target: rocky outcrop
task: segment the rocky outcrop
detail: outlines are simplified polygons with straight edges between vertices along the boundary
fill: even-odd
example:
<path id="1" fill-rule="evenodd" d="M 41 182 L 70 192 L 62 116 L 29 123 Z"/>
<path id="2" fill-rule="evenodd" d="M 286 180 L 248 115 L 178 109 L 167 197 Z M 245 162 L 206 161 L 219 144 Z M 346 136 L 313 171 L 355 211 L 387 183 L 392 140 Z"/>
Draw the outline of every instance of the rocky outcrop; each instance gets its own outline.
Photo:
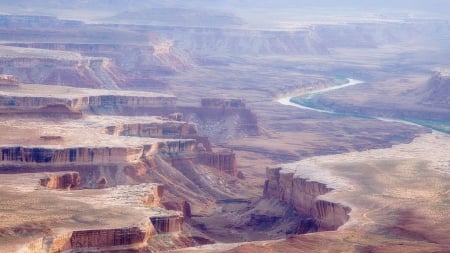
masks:
<path id="1" fill-rule="evenodd" d="M 146 195 L 143 201 L 143 202 L 145 205 L 156 206 L 160 206 L 162 198 L 163 198 L 164 189 L 163 185 L 159 185 L 161 184 L 154 186 L 152 191 L 151 194 Z"/>
<path id="2" fill-rule="evenodd" d="M 100 147 L 94 148 L 84 147 L 72 148 L 12 147 L 0 147 L 0 173 L 8 174 L 29 173 L 40 173 L 44 172 L 55 173 L 54 177 L 43 180 L 42 185 L 47 186 L 51 180 L 49 187 L 52 188 L 63 189 L 76 187 L 91 188 L 102 188 L 114 186 L 118 184 L 125 184 L 143 182 L 149 179 L 146 177 L 151 169 L 159 166 L 155 161 L 156 157 L 162 155 L 169 160 L 179 156 L 185 156 L 191 159 L 195 154 L 196 142 L 193 140 L 169 140 L 139 147 Z M 61 176 L 68 171 L 77 172 L 79 176 L 78 179 L 74 178 L 72 180 L 79 180 L 81 183 L 62 183 L 70 179 Z M 142 161 L 148 162 L 148 165 L 142 167 Z M 184 211 L 180 209 L 177 211 Z"/>
<path id="3" fill-rule="evenodd" d="M 178 215 L 168 215 L 166 216 L 160 216 L 150 217 L 150 220 L 158 234 L 163 234 L 167 233 L 180 232 L 182 231 L 182 226 L 184 219 L 182 216 Z"/>
<path id="4" fill-rule="evenodd" d="M 138 136 L 142 137 L 163 138 L 188 138 L 197 135 L 197 130 L 195 125 L 184 122 L 174 121 L 168 121 L 160 123 L 148 123 L 124 124 L 116 126 L 110 126 L 105 129 L 108 134 L 119 136 Z"/>
<path id="5" fill-rule="evenodd" d="M 181 200 L 170 200 L 164 197 L 164 186 L 162 185 L 156 185 L 153 189 L 152 193 L 148 195 L 146 195 L 143 201 L 144 205 L 155 206 L 161 207 L 167 210 L 178 211 L 182 213 L 184 218 L 190 218 L 191 216 L 191 209 L 190 205 L 187 201 Z"/>
<path id="6" fill-rule="evenodd" d="M 92 107 L 100 106 L 101 107 L 142 107 L 146 108 L 151 107 L 155 107 L 174 106 L 176 101 L 176 97 L 154 96 L 156 97 L 135 96 L 113 95 L 100 95 L 96 96 L 81 97 L 76 99 L 71 100 L 70 103 L 71 107 L 75 108 Z"/>
<path id="7" fill-rule="evenodd" d="M 321 183 L 307 180 L 307 179 L 295 176 L 293 172 L 284 172 L 281 167 L 268 167 L 266 171 L 267 178 L 264 189 L 264 197 L 269 198 L 276 198 L 294 206 L 299 213 L 311 217 L 310 221 L 306 220 L 301 222 L 298 231 L 303 232 L 322 231 L 335 230 L 346 222 L 349 218 L 350 208 L 337 203 L 317 199 L 319 196 L 331 191 L 332 189 Z"/>
<path id="8" fill-rule="evenodd" d="M 81 182 L 80 176 L 78 172 L 68 172 L 70 173 L 56 174 L 52 175 L 49 177 L 40 180 L 40 185 L 51 189 L 72 189 L 77 187 L 80 186 Z"/>
<path id="9" fill-rule="evenodd" d="M 97 147 L 91 148 L 85 147 L 63 148 L 60 149 L 56 148 L 28 147 L 0 147 L 1 158 L 0 162 L 42 163 L 57 164 L 69 164 L 73 163 L 80 164 L 104 164 L 127 161 L 127 156 L 134 156 L 141 157 L 144 148 L 128 148 L 116 147 L 112 148 L 108 147 Z M 177 142 L 174 146 L 179 146 Z M 172 148 L 176 149 L 177 147 Z"/>
<path id="10" fill-rule="evenodd" d="M 143 243 L 149 235 L 149 228 L 144 229 L 137 227 L 131 227 L 127 228 L 121 228 L 111 229 L 97 230 L 75 231 L 72 234 L 70 240 L 71 247 L 77 249 L 81 248 L 102 247 L 107 247 L 129 245 Z"/>
<path id="11" fill-rule="evenodd" d="M 19 109 L 22 108 L 41 108 L 53 105 L 65 105 L 74 110 L 88 109 L 92 109 L 97 107 L 104 108 L 152 108 L 171 107 L 175 106 L 176 101 L 176 97 L 171 96 L 167 96 L 150 93 L 148 95 L 145 93 L 135 93 L 130 92 L 126 95 L 121 95 L 112 91 L 87 89 L 69 89 L 68 87 L 66 92 L 79 92 L 81 96 L 73 98 L 67 97 L 68 94 L 60 94 L 59 96 L 56 94 L 44 94 L 44 93 L 33 95 L 30 94 L 22 95 L 19 90 L 0 96 L 0 107 L 13 108 Z M 27 92 L 31 92 L 26 89 L 41 89 L 46 87 L 44 86 L 31 86 L 29 87 L 25 85 L 23 88 Z M 55 92 L 62 92 L 64 91 L 56 89 Z"/>
<path id="12" fill-rule="evenodd" d="M 159 142 L 151 145 L 147 145 L 139 147 L 84 147 L 64 148 L 30 147 L 0 147 L 0 164 L 10 162 L 33 163 L 66 164 L 106 164 L 126 162 L 133 157 L 136 159 L 148 155 L 147 152 L 177 153 L 190 152 L 196 148 L 195 140 L 180 140 L 173 141 Z"/>
<path id="13" fill-rule="evenodd" d="M 237 175 L 237 170 L 235 153 L 227 150 L 221 150 L 223 151 L 211 152 L 201 152 L 196 155 L 195 163 L 201 164 L 218 169 L 219 171 L 235 176 Z"/>
<path id="14" fill-rule="evenodd" d="M 16 96 L 6 96 L 2 95 L 4 96 L 0 96 L 0 106 L 3 107 L 12 107 L 16 108 L 27 107 L 41 108 L 50 105 L 61 104 L 65 105 L 69 104 L 69 100 L 67 99 L 60 98 L 44 97 L 39 97 L 38 95 L 35 97 L 30 97 L 26 96 L 22 97 Z"/>
<path id="15" fill-rule="evenodd" d="M 187 139 L 179 139 L 179 140 L 163 142 L 156 143 L 158 152 L 160 153 L 167 154 L 174 153 L 172 154 L 181 153 L 191 153 L 195 150 L 197 146 L 195 140 Z"/>
<path id="16" fill-rule="evenodd" d="M 4 86 L 2 87 L 9 86 L 16 86 L 18 85 L 18 81 L 14 75 L 6 75 L 2 74 L 4 75 L 0 75 L 0 86 Z"/>
<path id="17" fill-rule="evenodd" d="M 0 115 L 3 115 L 11 117 L 32 117 L 51 118 L 55 118 L 59 119 L 63 118 L 80 119 L 83 115 L 81 111 L 69 108 L 66 104 L 51 104 L 43 107 L 21 107 L 17 108 L 9 107 L 4 107 L 0 106 Z"/>
<path id="18" fill-rule="evenodd" d="M 137 247 L 142 247 L 150 237 L 153 232 L 151 225 L 147 223 L 139 226 L 107 229 L 89 230 L 84 230 L 74 231 L 70 233 L 59 236 L 48 236 L 40 239 L 28 245 L 28 252 L 35 253 L 46 253 L 69 252 L 104 252 L 101 250 L 118 250 L 131 249 Z"/>
<path id="19" fill-rule="evenodd" d="M 161 201 L 161 206 L 165 209 L 174 211 L 178 211 L 182 213 L 184 219 L 188 219 L 192 216 L 190 203 L 184 200 L 176 201 L 164 200 L 166 201 Z"/>
<path id="20" fill-rule="evenodd" d="M 105 133 L 118 136 L 137 136 L 141 137 L 162 138 L 173 138 L 190 139 L 194 139 L 197 144 L 193 150 L 198 151 L 212 151 L 211 144 L 208 137 L 203 136 L 199 136 L 197 130 L 197 126 L 191 123 L 184 122 L 180 121 L 169 121 L 171 120 L 164 121 L 164 118 L 162 122 L 149 123 L 145 123 L 125 124 L 114 126 L 109 126 L 105 128 Z M 179 119 L 179 116 L 173 115 L 178 119 Z"/>

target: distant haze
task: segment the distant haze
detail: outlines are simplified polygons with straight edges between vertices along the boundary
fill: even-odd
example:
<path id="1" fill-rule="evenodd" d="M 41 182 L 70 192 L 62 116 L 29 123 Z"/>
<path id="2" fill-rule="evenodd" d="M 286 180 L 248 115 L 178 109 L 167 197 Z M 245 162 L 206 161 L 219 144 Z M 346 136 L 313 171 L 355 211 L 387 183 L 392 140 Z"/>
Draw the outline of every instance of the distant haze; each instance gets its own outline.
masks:
<path id="1" fill-rule="evenodd" d="M 436 18 L 450 19 L 450 0 L 398 0 L 386 1 L 364 0 L 343 0 L 339 1 L 325 0 L 280 0 L 276 1 L 262 0 L 192 0 L 188 1 L 176 0 L 150 0 L 146 1 L 136 0 L 81 0 L 77 1 L 67 0 L 20 0 L 12 1 L 0 0 L 0 14 L 29 15 L 41 15 L 56 16 L 62 19 L 73 19 L 93 23 L 128 23 L 157 25 L 222 27 L 227 26 L 244 26 L 248 28 L 269 29 L 296 29 L 311 23 L 332 23 L 360 21 L 365 23 L 367 18 L 374 20 L 390 20 L 403 19 L 411 17 Z"/>
<path id="2" fill-rule="evenodd" d="M 339 1 L 329 0 L 280 0 L 276 1 L 262 0 L 257 1 L 253 0 L 192 0 L 188 1 L 178 0 L 150 0 L 146 1 L 136 0 L 80 0 L 76 1 L 68 0 L 19 0 L 13 1 L 5 0 L 1 0 L 0 5 L 3 10 L 14 8 L 23 8 L 24 11 L 35 8 L 36 9 L 89 9 L 98 11 L 113 10 L 118 11 L 135 10 L 143 8 L 162 7 L 184 7 L 208 9 L 225 8 L 247 8 L 251 9 L 264 8 L 305 8 L 318 7 L 331 9 L 338 8 L 349 8 L 362 9 L 370 11 L 378 9 L 393 10 L 391 9 L 402 10 L 412 10 L 432 12 L 447 14 L 450 9 L 450 1 L 446 0 L 394 0 L 390 1 L 358 0 L 343 0 Z"/>

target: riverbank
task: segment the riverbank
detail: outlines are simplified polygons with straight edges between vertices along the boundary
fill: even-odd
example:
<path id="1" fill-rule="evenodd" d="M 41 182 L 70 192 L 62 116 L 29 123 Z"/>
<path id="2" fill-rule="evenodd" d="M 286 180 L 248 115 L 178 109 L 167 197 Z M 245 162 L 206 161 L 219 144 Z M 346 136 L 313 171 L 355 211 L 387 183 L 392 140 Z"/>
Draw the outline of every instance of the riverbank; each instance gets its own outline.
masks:
<path id="1" fill-rule="evenodd" d="M 428 128 L 435 131 L 446 134 L 450 134 L 450 121 L 437 121 L 428 119 L 424 119 L 408 117 L 388 117 L 366 113 L 357 113 L 332 109 L 320 102 L 319 95 L 321 95 L 328 92 L 337 90 L 356 85 L 364 84 L 364 81 L 349 78 L 347 83 L 343 84 L 315 90 L 296 95 L 283 97 L 277 100 L 281 104 L 289 106 L 293 106 L 302 109 L 315 111 L 317 112 L 330 114 L 335 116 L 344 117 L 369 118 L 375 119 L 387 122 L 395 122 L 412 125 Z M 355 111 L 359 111 L 359 108 L 355 106 Z"/>

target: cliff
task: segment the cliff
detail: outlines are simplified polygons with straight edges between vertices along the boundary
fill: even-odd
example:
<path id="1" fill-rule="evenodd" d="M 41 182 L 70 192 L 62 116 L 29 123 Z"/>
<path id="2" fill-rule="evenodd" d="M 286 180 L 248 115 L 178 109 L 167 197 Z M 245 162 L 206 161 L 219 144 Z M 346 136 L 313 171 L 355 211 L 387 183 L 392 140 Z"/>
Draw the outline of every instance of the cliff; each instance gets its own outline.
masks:
<path id="1" fill-rule="evenodd" d="M 128 156 L 135 156 L 139 157 L 142 153 L 143 148 L 132 148 L 116 147 L 112 148 L 108 147 L 95 147 L 91 148 L 85 147 L 63 148 L 31 147 L 22 147 L 0 147 L 1 156 L 0 163 L 12 162 L 31 163 L 65 164 L 106 164 L 119 162 L 126 162 Z"/>
<path id="2" fill-rule="evenodd" d="M 154 206 L 161 207 L 167 210 L 178 211 L 182 213 L 184 218 L 190 218 L 191 216 L 191 209 L 190 205 L 187 201 L 183 200 L 170 200 L 165 197 L 164 196 L 164 186 L 162 185 L 158 185 L 153 188 L 153 189 L 152 193 L 146 196 L 145 197 L 143 201 L 144 205 Z"/>
<path id="3" fill-rule="evenodd" d="M 80 186 L 81 182 L 80 176 L 78 172 L 69 172 L 71 173 L 56 174 L 49 176 L 51 177 L 45 178 L 40 180 L 40 185 L 51 189 L 71 189 Z"/>
<path id="4" fill-rule="evenodd" d="M 53 147 L 26 147 L 20 146 L 14 147 L 6 146 L 0 147 L 1 158 L 0 159 L 0 164 L 10 162 L 33 163 L 62 164 L 98 164 L 125 163 L 130 160 L 135 160 L 147 155 L 149 151 L 155 152 L 172 153 L 177 153 L 190 152 L 196 149 L 196 145 L 195 140 L 183 140 L 169 140 L 161 142 L 157 142 L 150 145 L 131 147 L 75 147 L 61 148 L 57 146 Z"/>
<path id="5" fill-rule="evenodd" d="M 141 137 L 164 138 L 188 138 L 197 135 L 197 130 L 195 125 L 189 123 L 176 121 L 168 121 L 160 123 L 148 123 L 124 124 L 116 126 L 110 126 L 106 128 L 106 133 L 117 136 L 137 136 Z"/>
<path id="6" fill-rule="evenodd" d="M 299 226 L 298 232 L 303 232 L 324 231 L 335 230 L 346 222 L 349 218 L 350 208 L 337 203 L 317 199 L 319 196 L 331 191 L 332 189 L 321 183 L 294 176 L 293 172 L 283 172 L 282 167 L 270 167 L 266 169 L 267 179 L 265 183 L 263 196 L 267 198 L 276 198 L 294 206 L 299 213 L 311 217 L 312 219 L 302 221 Z"/>
<path id="7" fill-rule="evenodd" d="M 76 108 L 82 108 L 87 106 L 102 107 L 154 107 L 175 106 L 176 97 L 148 97 L 136 95 L 136 96 L 129 95 L 129 96 L 114 94 L 109 95 L 105 95 L 91 96 L 78 98 L 71 100 L 71 107 Z"/>
<path id="8" fill-rule="evenodd" d="M 144 123 L 124 124 L 113 126 L 109 126 L 105 128 L 105 132 L 112 135 L 119 136 L 136 136 L 140 137 L 163 138 L 171 138 L 194 139 L 197 144 L 196 145 L 195 150 L 200 151 L 212 151 L 211 144 L 208 137 L 200 136 L 198 134 L 197 126 L 191 123 L 184 122 L 180 121 L 165 120 L 161 122 L 149 123 Z M 173 116 L 177 119 L 181 117 L 178 115 Z"/>
<path id="9" fill-rule="evenodd" d="M 131 147 L 89 147 L 61 148 L 60 146 L 32 147 L 0 147 L 0 173 L 8 174 L 29 173 L 39 173 L 46 172 L 55 173 L 50 177 L 42 180 L 41 185 L 51 188 L 62 189 L 77 187 L 90 188 L 99 188 L 110 187 L 119 184 L 125 184 L 141 182 L 145 182 L 148 178 L 146 173 L 152 168 L 158 166 L 155 162 L 155 157 L 163 155 L 170 159 L 177 156 L 184 156 L 193 157 L 196 146 L 195 140 L 170 140 L 154 143 L 150 145 Z M 143 161 L 153 165 L 146 166 L 142 172 L 139 166 Z M 78 175 L 64 175 L 68 170 Z"/>
<path id="10" fill-rule="evenodd" d="M 4 107 L 9 109 L 14 108 L 18 109 L 23 108 L 40 108 L 52 105 L 65 105 L 74 110 L 90 110 L 98 108 L 100 109 L 141 108 L 151 109 L 160 108 L 170 108 L 173 112 L 176 101 L 176 97 L 158 93 L 138 91 L 103 89 L 96 89 L 76 88 L 64 86 L 38 85 L 36 84 L 21 84 L 14 88 L 0 86 L 2 93 L 0 97 L 0 107 Z"/>
<path id="11" fill-rule="evenodd" d="M 206 152 L 201 152 L 196 155 L 194 162 L 200 164 L 215 168 L 222 172 L 235 176 L 237 176 L 237 170 L 235 153 L 224 150 L 226 151 Z"/>
<path id="12" fill-rule="evenodd" d="M 182 230 L 182 225 L 184 220 L 182 216 L 176 215 L 168 215 L 166 216 L 162 216 L 150 217 L 150 220 L 155 229 L 158 234 L 172 233 L 177 232 L 181 232 Z"/>
<path id="13" fill-rule="evenodd" d="M 28 252 L 33 253 L 46 253 L 69 252 L 103 252 L 103 250 L 119 250 L 128 249 L 144 245 L 150 237 L 152 233 L 152 228 L 150 224 L 147 224 L 138 226 L 119 228 L 75 231 L 59 236 L 48 236 L 40 239 L 28 245 Z"/>
<path id="14" fill-rule="evenodd" d="M 83 115 L 81 111 L 69 108 L 66 104 L 50 104 L 42 107 L 6 107 L 0 108 L 0 115 L 12 117 L 18 117 L 29 118 L 33 117 L 62 119 L 63 118 L 80 119 Z"/>

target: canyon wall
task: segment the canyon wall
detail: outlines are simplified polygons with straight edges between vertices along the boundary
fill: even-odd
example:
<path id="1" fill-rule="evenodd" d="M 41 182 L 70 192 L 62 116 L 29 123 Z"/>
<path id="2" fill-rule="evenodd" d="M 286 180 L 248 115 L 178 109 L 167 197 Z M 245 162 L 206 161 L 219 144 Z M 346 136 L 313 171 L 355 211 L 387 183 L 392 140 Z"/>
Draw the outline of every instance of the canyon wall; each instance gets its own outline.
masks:
<path id="1" fill-rule="evenodd" d="M 126 162 L 129 157 L 136 157 L 138 158 L 142 155 L 143 149 L 138 147 L 136 148 L 128 148 L 116 147 L 112 148 L 108 147 L 95 147 L 91 148 L 85 147 L 63 148 L 52 148 L 30 147 L 22 147 L 19 146 L 15 147 L 0 147 L 1 157 L 0 162 L 4 163 L 9 162 L 34 163 L 65 164 L 75 163 L 78 164 L 104 164 Z"/>
<path id="2" fill-rule="evenodd" d="M 59 104 L 70 105 L 70 101 L 68 99 L 49 97 L 38 97 L 40 96 L 33 97 L 23 96 L 25 97 L 13 96 L 0 96 L 0 106 L 3 107 L 16 107 L 14 108 L 21 107 L 42 107 L 50 105 Z"/>
<path id="3" fill-rule="evenodd" d="M 148 123 L 124 124 L 116 126 L 110 126 L 106 128 L 106 133 L 117 136 L 137 136 L 141 137 L 162 138 L 188 138 L 197 134 L 197 130 L 195 125 L 189 123 L 183 122 L 178 122 L 169 121 L 161 123 Z"/>
<path id="4" fill-rule="evenodd" d="M 183 200 L 176 201 L 178 200 L 167 199 L 164 195 L 164 186 L 160 184 L 161 185 L 156 185 L 153 189 L 152 193 L 148 195 L 146 195 L 143 201 L 143 204 L 149 206 L 154 206 L 161 207 L 167 210 L 177 211 L 182 213 L 184 218 L 190 218 L 191 216 L 191 209 L 190 205 L 187 201 Z"/>
<path id="5" fill-rule="evenodd" d="M 54 174 L 47 178 L 41 179 L 40 181 L 40 185 L 51 189 L 71 189 L 80 186 L 81 182 L 80 176 L 78 172 L 70 172 L 68 173 L 64 173 Z"/>
<path id="6" fill-rule="evenodd" d="M 13 163 L 17 162 L 26 163 L 70 164 L 102 164 L 121 163 L 136 160 L 142 158 L 149 150 L 170 153 L 176 153 L 189 152 L 195 150 L 196 146 L 195 140 L 188 139 L 184 140 L 178 140 L 159 142 L 149 145 L 133 147 L 84 147 L 62 148 L 25 147 L 20 146 L 12 147 L 0 147 L 1 158 L 0 163 Z"/>
<path id="7" fill-rule="evenodd" d="M 28 107 L 40 108 L 51 105 L 65 105 L 75 110 L 84 109 L 92 107 L 123 107 L 127 108 L 131 107 L 150 108 L 171 107 L 175 106 L 176 101 L 176 97 L 156 96 L 109 95 L 105 94 L 106 95 L 89 95 L 71 99 L 69 98 L 61 98 L 50 96 L 38 96 L 40 95 L 32 96 L 8 95 L 4 95 L 0 96 L 0 107 L 13 108 L 30 108 Z"/>
<path id="8" fill-rule="evenodd" d="M 315 227 L 312 230 L 323 231 L 335 230 L 346 222 L 349 218 L 348 214 L 351 210 L 347 207 L 337 203 L 317 199 L 318 196 L 328 193 L 332 190 L 324 184 L 295 176 L 293 172 L 283 172 L 282 167 L 268 167 L 266 170 L 267 179 L 264 188 L 264 197 L 269 198 L 276 198 L 294 206 L 297 211 L 301 214 L 311 217 L 313 219 L 302 221 L 298 228 L 299 232 L 305 231 L 312 232 L 311 227 Z"/>
<path id="9" fill-rule="evenodd" d="M 133 177 L 129 175 L 129 171 L 139 171 L 139 165 L 138 161 L 149 161 L 149 163 L 154 163 L 155 156 L 163 155 L 169 158 L 180 155 L 191 157 L 196 153 L 192 152 L 196 147 L 196 141 L 190 140 L 184 140 L 168 141 L 130 148 L 117 147 L 111 148 L 107 147 L 87 148 L 66 148 L 58 149 L 56 148 L 0 147 L 0 173 L 9 174 L 50 172 L 55 174 L 49 178 L 45 178 L 39 183 L 43 186 L 51 188 L 64 189 L 71 187 L 96 188 L 101 188 L 114 186 L 118 184 L 125 184 L 141 182 L 143 179 L 137 176 Z M 76 172 L 78 176 L 63 176 L 69 172 Z"/>
<path id="10" fill-rule="evenodd" d="M 100 95 L 94 96 L 83 97 L 71 100 L 71 107 L 76 108 L 82 108 L 88 106 L 94 106 L 111 107 L 115 106 L 132 107 L 155 107 L 174 106 L 176 102 L 176 97 L 154 96 L 156 97 L 134 96 L 112 95 Z"/>
<path id="11" fill-rule="evenodd" d="M 46 253 L 69 252 L 104 252 L 98 249 L 100 248 L 103 250 L 121 250 L 129 248 L 135 248 L 132 246 L 138 246 L 142 247 L 150 237 L 152 233 L 152 228 L 149 224 L 140 226 L 119 228 L 75 231 L 59 236 L 48 236 L 40 239 L 28 245 L 27 252 L 34 253 Z"/>
<path id="12" fill-rule="evenodd" d="M 193 139 L 197 144 L 195 150 L 200 151 L 204 150 L 209 152 L 212 151 L 211 144 L 208 137 L 200 136 L 198 134 L 196 125 L 190 123 L 179 121 L 163 121 L 165 122 L 153 123 L 145 123 L 127 124 L 123 124 L 115 126 L 109 126 L 105 128 L 105 132 L 112 135 L 119 136 L 137 136 L 141 137 L 162 138 L 172 138 Z"/>
<path id="13" fill-rule="evenodd" d="M 219 151 L 215 152 L 199 152 L 193 162 L 204 165 L 215 168 L 222 172 L 235 176 L 237 175 L 236 157 L 234 153 L 230 151 Z"/>
<path id="14" fill-rule="evenodd" d="M 70 108 L 64 104 L 50 104 L 42 107 L 16 108 L 3 107 L 2 109 L 0 105 L 0 115 L 12 117 L 17 117 L 28 118 L 35 117 L 40 118 L 38 117 L 45 118 L 55 118 L 59 119 L 64 118 L 78 119 L 82 118 L 83 114 L 81 111 L 75 110 Z"/>
<path id="15" fill-rule="evenodd" d="M 178 215 L 168 215 L 166 216 L 162 216 L 150 217 L 150 220 L 158 234 L 163 234 L 167 233 L 180 232 L 182 231 L 182 225 L 184 220 L 182 216 Z"/>

